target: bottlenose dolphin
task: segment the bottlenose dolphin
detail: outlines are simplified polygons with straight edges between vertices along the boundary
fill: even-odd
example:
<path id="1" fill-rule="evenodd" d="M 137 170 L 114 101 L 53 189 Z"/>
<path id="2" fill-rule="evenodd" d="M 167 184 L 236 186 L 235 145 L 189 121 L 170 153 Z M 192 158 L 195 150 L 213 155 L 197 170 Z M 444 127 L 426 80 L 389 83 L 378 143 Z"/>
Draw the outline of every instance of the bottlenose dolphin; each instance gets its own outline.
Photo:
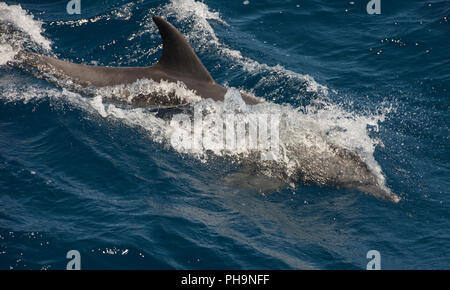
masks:
<path id="1" fill-rule="evenodd" d="M 201 98 L 210 98 L 216 101 L 223 101 L 227 89 L 217 84 L 182 34 L 171 24 L 163 18 L 155 16 L 152 19 L 157 26 L 163 41 L 162 55 L 156 65 L 144 67 L 113 67 L 76 64 L 40 54 L 24 51 L 18 55 L 19 66 L 28 71 L 30 66 L 36 69 L 41 73 L 36 76 L 52 81 L 59 79 L 66 79 L 83 87 L 104 87 L 134 83 L 141 79 L 148 79 L 158 82 L 162 80 L 176 83 L 181 82 L 189 89 L 195 91 Z M 180 105 L 181 99 L 151 94 L 132 99 L 132 105 L 142 107 L 167 107 Z M 248 94 L 242 93 L 242 98 L 246 104 L 258 104 L 260 100 Z M 46 78 L 44 73 L 52 76 Z"/>
<path id="2" fill-rule="evenodd" d="M 216 83 L 182 34 L 172 25 L 162 18 L 154 16 L 153 20 L 160 32 L 163 42 L 162 54 L 159 60 L 155 65 L 146 67 L 107 67 L 77 64 L 32 52 L 22 49 L 16 56 L 16 61 L 10 64 L 32 73 L 39 78 L 43 78 L 62 86 L 73 83 L 79 87 L 107 87 L 127 84 L 131 84 L 142 79 L 147 79 L 159 82 L 183 83 L 187 88 L 194 91 L 202 98 L 210 98 L 216 101 L 223 101 L 227 90 Z M 226 177 L 225 181 L 237 185 L 262 191 L 273 191 L 294 183 L 301 183 L 352 189 L 367 193 L 381 199 L 397 202 L 401 199 L 385 187 L 380 185 L 378 179 L 359 155 L 347 149 L 331 144 L 327 144 L 329 150 L 322 150 L 302 144 L 290 144 L 285 147 L 290 159 L 294 160 L 297 164 L 294 174 L 286 175 L 287 169 L 284 164 L 275 162 L 261 163 L 259 156 L 248 156 L 246 160 L 241 161 L 241 170 Z M 138 107 L 180 107 L 184 101 L 172 96 L 149 93 L 132 99 L 131 105 Z M 246 104 L 253 105 L 263 101 L 241 92 L 241 96 Z M 268 171 L 272 173 L 270 177 L 264 175 Z M 66 80 L 70 81 L 61 83 L 57 80 Z M 119 103 L 121 97 L 117 96 Z"/>

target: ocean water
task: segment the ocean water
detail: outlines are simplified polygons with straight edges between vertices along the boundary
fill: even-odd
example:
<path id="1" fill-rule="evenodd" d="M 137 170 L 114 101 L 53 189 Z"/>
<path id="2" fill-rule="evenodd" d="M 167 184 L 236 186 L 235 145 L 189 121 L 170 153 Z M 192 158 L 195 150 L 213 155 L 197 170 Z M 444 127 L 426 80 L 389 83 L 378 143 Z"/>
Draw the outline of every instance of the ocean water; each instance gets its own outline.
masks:
<path id="1" fill-rule="evenodd" d="M 369 15 L 366 11 L 367 0 L 345 1 L 255 1 L 181 0 L 161 1 L 81 0 L 81 14 L 68 15 L 65 1 L 0 1 L 0 24 L 14 26 L 14 33 L 0 33 L 0 269 L 66 269 L 68 250 L 80 251 L 82 269 L 366 269 L 369 249 L 380 252 L 382 269 L 450 269 L 450 149 L 449 145 L 450 65 L 450 1 L 381 1 L 381 15 Z M 267 114 L 278 108 L 289 117 L 292 139 L 300 145 L 313 141 L 318 147 L 326 143 L 336 144 L 358 154 L 385 187 L 400 197 L 399 203 L 384 201 L 354 190 L 300 184 L 268 194 L 228 185 L 223 179 L 235 169 L 225 156 L 193 153 L 171 145 L 169 134 L 178 128 L 158 118 L 152 110 L 114 106 L 104 101 L 105 91 L 93 98 L 61 88 L 7 65 L 14 57 L 19 46 L 78 63 L 118 66 L 144 66 L 156 63 L 161 53 L 161 38 L 151 19 L 154 14 L 166 18 L 183 33 L 217 82 L 222 85 L 252 93 L 269 102 L 258 109 Z M 126 89 L 136 93 L 154 86 L 143 81 Z M 180 88 L 180 94 L 191 96 Z"/>

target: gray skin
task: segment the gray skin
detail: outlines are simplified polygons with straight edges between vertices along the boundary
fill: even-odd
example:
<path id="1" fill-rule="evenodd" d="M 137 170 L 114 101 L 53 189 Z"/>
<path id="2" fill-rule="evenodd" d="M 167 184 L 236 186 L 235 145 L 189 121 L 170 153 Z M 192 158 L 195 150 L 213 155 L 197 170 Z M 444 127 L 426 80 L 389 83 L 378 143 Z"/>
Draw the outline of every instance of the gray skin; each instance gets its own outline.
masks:
<path id="1" fill-rule="evenodd" d="M 216 101 L 223 101 L 227 90 L 216 83 L 182 34 L 172 25 L 161 17 L 152 17 L 159 30 L 163 41 L 162 56 L 156 65 L 145 67 L 106 67 L 77 64 L 38 54 L 28 52 L 22 57 L 27 65 L 37 69 L 41 73 L 46 72 L 60 79 L 69 79 L 74 83 L 83 87 L 103 87 L 133 83 L 140 79 L 149 79 L 158 82 L 162 80 L 170 82 L 183 82 L 189 90 L 194 90 L 201 98 L 210 98 Z M 138 107 L 167 107 L 180 105 L 180 101 L 176 98 L 166 98 L 152 94 L 135 99 L 131 105 Z M 262 102 L 255 97 L 242 93 L 242 97 L 246 104 L 256 104 Z M 51 81 L 55 79 L 47 78 Z"/>

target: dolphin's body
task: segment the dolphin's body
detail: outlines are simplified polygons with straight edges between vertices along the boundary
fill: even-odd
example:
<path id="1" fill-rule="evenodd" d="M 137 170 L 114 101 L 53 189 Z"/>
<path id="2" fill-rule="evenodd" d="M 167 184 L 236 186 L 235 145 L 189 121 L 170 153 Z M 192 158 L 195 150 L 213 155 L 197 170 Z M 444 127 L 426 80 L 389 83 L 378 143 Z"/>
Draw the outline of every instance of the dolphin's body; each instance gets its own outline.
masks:
<path id="1" fill-rule="evenodd" d="M 201 98 L 210 98 L 216 101 L 223 101 L 227 90 L 216 83 L 181 33 L 173 26 L 165 20 L 159 17 L 153 17 L 153 21 L 158 26 L 163 42 L 162 56 L 157 64 L 147 67 L 105 67 L 77 64 L 23 50 L 17 57 L 16 65 L 28 71 L 27 66 L 37 70 L 37 76 L 54 82 L 59 85 L 57 79 L 67 80 L 81 87 L 108 87 L 133 83 L 142 79 L 148 79 L 157 82 L 165 81 L 174 83 L 183 82 L 188 89 L 195 91 Z M 343 188 L 355 189 L 389 201 L 397 202 L 401 199 L 384 186 L 380 186 L 377 178 L 364 161 L 356 154 L 346 149 L 329 144 L 329 149 L 326 154 L 316 148 L 303 146 L 299 143 L 285 147 L 298 165 L 294 174 L 287 176 L 285 167 L 277 163 L 260 164 L 259 158 L 249 158 L 241 163 L 242 171 L 229 175 L 226 179 L 234 184 L 264 191 L 275 190 L 293 182 L 298 182 Z M 149 93 L 132 99 L 131 105 L 142 107 L 177 107 L 184 104 L 179 99 L 168 96 Z M 241 93 L 243 99 L 246 104 L 256 104 L 262 101 L 254 97 Z M 270 178 L 260 173 L 268 168 L 274 177 Z"/>
<path id="2" fill-rule="evenodd" d="M 164 81 L 177 83 L 182 82 L 189 89 L 195 91 L 201 98 L 210 98 L 216 101 L 223 101 L 226 89 L 216 83 L 194 51 L 181 33 L 172 25 L 162 18 L 154 16 L 153 20 L 159 29 L 163 42 L 162 54 L 158 63 L 148 67 L 106 67 L 77 64 L 38 54 L 28 52 L 21 56 L 27 65 L 35 68 L 42 72 L 51 72 L 52 76 L 56 76 L 61 79 L 68 79 L 72 82 L 83 87 L 106 87 L 133 83 L 141 79 L 147 79 L 159 82 Z M 152 94 L 134 99 L 132 105 L 143 107 L 167 107 L 180 105 L 180 100 L 176 98 L 168 98 Z M 256 98 L 246 94 L 241 94 L 246 104 L 254 104 L 262 102 Z"/>

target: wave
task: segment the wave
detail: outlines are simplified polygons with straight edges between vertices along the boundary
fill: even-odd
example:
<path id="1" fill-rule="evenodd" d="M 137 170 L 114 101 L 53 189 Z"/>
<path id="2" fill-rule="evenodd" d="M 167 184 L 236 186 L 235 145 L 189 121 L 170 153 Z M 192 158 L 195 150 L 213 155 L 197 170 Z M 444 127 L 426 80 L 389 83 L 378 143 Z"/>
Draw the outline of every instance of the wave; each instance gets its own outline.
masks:
<path id="1" fill-rule="evenodd" d="M 32 42 L 41 48 L 46 51 L 50 51 L 51 49 L 52 42 L 44 37 L 42 34 L 43 33 L 42 22 L 34 18 L 34 16 L 23 9 L 22 9 L 20 5 L 8 5 L 4 2 L 0 2 L 0 21 L 16 27 L 16 32 L 22 32 L 26 34 Z M 3 26 L 0 30 L 0 65 L 4 65 L 9 61 L 13 60 L 15 56 L 27 39 L 23 37 L 20 37 L 16 34 L 11 35 L 7 30 L 9 26 Z"/>

